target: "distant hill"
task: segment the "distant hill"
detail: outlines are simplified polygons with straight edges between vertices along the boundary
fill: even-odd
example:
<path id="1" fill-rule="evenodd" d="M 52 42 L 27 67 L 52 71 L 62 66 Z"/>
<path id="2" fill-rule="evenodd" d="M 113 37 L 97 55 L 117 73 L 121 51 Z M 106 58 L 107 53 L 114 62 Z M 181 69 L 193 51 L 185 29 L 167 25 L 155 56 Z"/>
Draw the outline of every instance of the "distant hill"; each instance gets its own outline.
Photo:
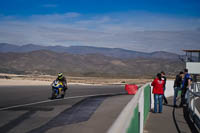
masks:
<path id="1" fill-rule="evenodd" d="M 148 58 L 148 59 L 152 58 L 167 59 L 173 60 L 177 60 L 179 59 L 179 55 L 173 53 L 161 51 L 150 53 L 141 52 L 128 50 L 117 48 L 105 48 L 99 47 L 81 46 L 72 46 L 68 47 L 60 46 L 42 46 L 33 44 L 29 44 L 21 46 L 14 45 L 5 43 L 0 43 L 0 52 L 4 53 L 9 52 L 14 52 L 19 53 L 30 52 L 40 50 L 47 50 L 55 52 L 63 53 L 76 54 L 80 55 L 95 54 L 100 54 L 106 56 L 118 58 L 122 59 L 141 58 Z"/>
<path id="2" fill-rule="evenodd" d="M 167 59 L 163 60 L 164 59 L 142 58 L 127 58 L 125 59 L 107 56 L 100 54 L 81 54 L 83 55 L 72 53 L 74 54 L 68 53 L 57 53 L 52 51 L 46 50 L 37 50 L 39 51 L 34 51 L 23 53 L 16 53 L 12 52 L 6 53 L 0 53 L 0 72 L 10 73 L 33 74 L 56 74 L 59 72 L 63 72 L 67 74 L 73 76 L 85 76 L 118 77 L 133 77 L 137 78 L 147 76 L 152 76 L 164 69 L 168 75 L 176 75 L 179 71 L 183 69 L 184 65 L 185 64 L 180 61 L 171 60 Z M 159 52 L 154 53 L 150 53 L 152 57 L 157 56 L 162 56 L 167 53 Z M 12 45 L 3 45 L 9 47 Z M 113 49 L 120 51 L 122 49 Z M 31 44 L 27 46 L 32 47 Z M 112 50 L 110 49 L 104 49 L 107 50 Z M 34 46 L 35 50 L 37 48 Z M 102 50 L 104 48 L 99 48 Z M 122 50 L 123 52 L 127 50 Z M 74 48 L 76 47 L 71 47 Z M 14 47 L 13 48 L 14 51 Z"/>

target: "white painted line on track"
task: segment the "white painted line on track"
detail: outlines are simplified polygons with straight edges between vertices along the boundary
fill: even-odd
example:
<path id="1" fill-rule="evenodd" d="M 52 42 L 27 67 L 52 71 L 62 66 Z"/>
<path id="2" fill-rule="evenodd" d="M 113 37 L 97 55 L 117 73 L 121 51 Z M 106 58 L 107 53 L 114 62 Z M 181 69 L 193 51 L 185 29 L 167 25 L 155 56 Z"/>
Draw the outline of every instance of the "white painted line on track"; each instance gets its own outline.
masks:
<path id="1" fill-rule="evenodd" d="M 0 108 L 0 111 L 7 110 L 9 109 L 21 107 L 33 105 L 44 103 L 53 102 L 61 100 L 72 99 L 78 98 L 91 97 L 100 96 L 113 95 L 126 94 L 125 92 L 121 92 L 117 93 L 110 93 L 102 94 L 88 95 L 78 96 L 68 97 L 61 99 L 47 100 L 37 102 L 25 104 L 18 105 L 2 108 Z"/>

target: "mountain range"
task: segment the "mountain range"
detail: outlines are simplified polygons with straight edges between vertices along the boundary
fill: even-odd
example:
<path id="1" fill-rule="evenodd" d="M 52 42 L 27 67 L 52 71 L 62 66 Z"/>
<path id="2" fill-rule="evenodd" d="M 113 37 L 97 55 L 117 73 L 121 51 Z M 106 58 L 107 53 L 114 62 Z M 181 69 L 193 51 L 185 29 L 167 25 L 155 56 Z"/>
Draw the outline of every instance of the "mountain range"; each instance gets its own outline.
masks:
<path id="1" fill-rule="evenodd" d="M 71 46 L 67 47 L 61 46 L 44 46 L 32 44 L 23 45 L 21 46 L 10 44 L 4 43 L 0 43 L 0 52 L 4 53 L 9 52 L 14 52 L 18 53 L 29 52 L 40 50 L 47 50 L 55 52 L 63 53 L 76 54 L 82 55 L 91 54 L 100 54 L 106 56 L 124 59 L 139 58 L 150 58 L 169 59 L 175 60 L 179 59 L 179 55 L 178 54 L 162 51 L 158 51 L 150 53 L 141 52 L 123 49 L 117 48 L 106 48 L 100 47 L 82 46 Z"/>
<path id="2" fill-rule="evenodd" d="M 164 52 L 160 52 L 146 53 L 120 49 L 104 48 L 92 47 L 74 46 L 70 47 L 54 46 L 43 46 L 35 45 L 31 44 L 22 46 L 18 46 L 4 43 L 5 44 L 0 44 L 0 62 L 1 60 L 0 69 L 0 73 L 6 73 L 29 74 L 49 74 L 54 75 L 59 72 L 63 72 L 68 75 L 73 76 L 88 76 L 111 77 L 129 77 L 127 78 L 151 77 L 162 70 L 163 70 L 169 75 L 174 75 L 184 68 L 184 63 L 178 60 L 178 55 L 172 53 Z"/>

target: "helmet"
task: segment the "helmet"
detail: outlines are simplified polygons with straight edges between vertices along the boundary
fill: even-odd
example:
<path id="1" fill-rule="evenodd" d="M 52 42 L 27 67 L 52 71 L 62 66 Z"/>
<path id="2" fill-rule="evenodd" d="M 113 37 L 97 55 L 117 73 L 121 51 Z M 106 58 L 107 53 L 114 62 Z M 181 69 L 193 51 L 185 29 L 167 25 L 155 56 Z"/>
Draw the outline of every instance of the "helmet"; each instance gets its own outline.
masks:
<path id="1" fill-rule="evenodd" d="M 58 73 L 58 79 L 62 79 L 63 77 L 63 73 Z"/>

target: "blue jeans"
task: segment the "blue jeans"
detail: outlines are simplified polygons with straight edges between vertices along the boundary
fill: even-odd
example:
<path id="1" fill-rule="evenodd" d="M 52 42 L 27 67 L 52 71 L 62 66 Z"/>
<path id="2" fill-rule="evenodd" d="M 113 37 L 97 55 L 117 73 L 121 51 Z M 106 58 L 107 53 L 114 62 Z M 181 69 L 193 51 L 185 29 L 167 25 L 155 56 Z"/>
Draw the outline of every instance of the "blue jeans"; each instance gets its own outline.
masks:
<path id="1" fill-rule="evenodd" d="M 179 89 L 180 90 L 182 89 L 179 87 L 174 87 L 174 97 L 173 102 L 175 106 L 176 104 L 176 100 L 178 93 Z"/>
<path id="2" fill-rule="evenodd" d="M 163 95 L 158 94 L 154 94 L 154 111 L 156 114 L 157 110 L 157 104 L 159 101 L 159 112 L 162 112 L 162 105 Z"/>

